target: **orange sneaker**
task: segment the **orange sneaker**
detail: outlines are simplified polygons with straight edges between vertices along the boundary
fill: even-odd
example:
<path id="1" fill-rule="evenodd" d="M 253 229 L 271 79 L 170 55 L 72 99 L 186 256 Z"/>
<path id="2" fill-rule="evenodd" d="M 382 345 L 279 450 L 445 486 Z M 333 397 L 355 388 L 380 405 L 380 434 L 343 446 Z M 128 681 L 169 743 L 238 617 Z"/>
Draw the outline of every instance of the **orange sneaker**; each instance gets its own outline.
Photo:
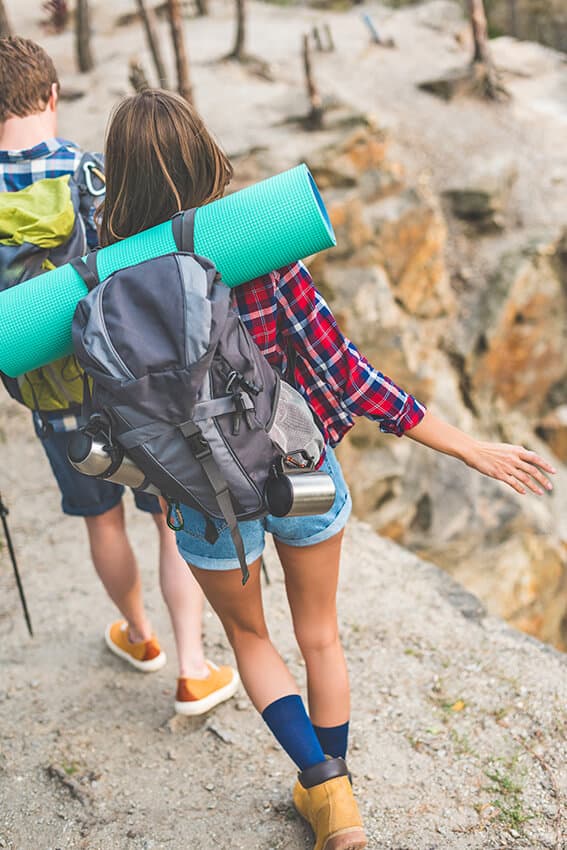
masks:
<path id="1" fill-rule="evenodd" d="M 126 661 L 138 670 L 144 672 L 153 672 L 162 668 L 166 662 L 166 655 L 161 649 L 156 637 L 154 636 L 147 640 L 134 643 L 130 641 L 128 633 L 128 625 L 126 621 L 120 620 L 108 625 L 105 631 L 105 641 L 109 649 L 116 655 Z"/>
<path id="2" fill-rule="evenodd" d="M 203 714 L 222 702 L 232 697 L 236 691 L 240 680 L 238 672 L 230 666 L 224 666 L 218 667 L 211 662 L 206 662 L 210 672 L 206 678 L 198 679 L 183 677 L 178 678 L 178 682 L 175 703 L 175 711 L 180 714 L 193 716 Z"/>

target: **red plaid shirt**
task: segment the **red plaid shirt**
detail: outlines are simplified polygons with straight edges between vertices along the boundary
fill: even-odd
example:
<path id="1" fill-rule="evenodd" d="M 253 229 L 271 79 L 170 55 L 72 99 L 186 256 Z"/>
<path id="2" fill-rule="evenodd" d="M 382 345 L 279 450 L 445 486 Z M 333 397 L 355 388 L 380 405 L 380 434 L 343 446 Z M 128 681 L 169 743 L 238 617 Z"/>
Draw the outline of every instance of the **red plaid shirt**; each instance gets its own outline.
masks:
<path id="1" fill-rule="evenodd" d="M 295 263 L 233 289 L 233 303 L 255 341 L 272 366 L 282 372 L 286 369 L 288 347 L 292 345 L 296 356 L 294 383 L 304 396 L 323 428 L 326 441 L 332 446 L 336 445 L 354 424 L 353 416 L 363 416 L 378 421 L 382 431 L 401 435 L 420 421 L 425 413 L 425 407 L 372 366 L 349 340 L 342 334 L 330 309 L 316 288 L 306 268 L 300 263 Z"/>

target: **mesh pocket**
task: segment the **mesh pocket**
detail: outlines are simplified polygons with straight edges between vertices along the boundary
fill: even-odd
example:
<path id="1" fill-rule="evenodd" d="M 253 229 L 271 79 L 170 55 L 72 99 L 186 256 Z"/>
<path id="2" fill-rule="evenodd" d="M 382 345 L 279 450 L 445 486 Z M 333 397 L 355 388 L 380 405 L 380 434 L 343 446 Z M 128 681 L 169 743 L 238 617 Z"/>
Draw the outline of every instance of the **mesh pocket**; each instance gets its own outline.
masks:
<path id="1" fill-rule="evenodd" d="M 302 451 L 306 452 L 313 462 L 317 463 L 323 450 L 324 444 L 323 437 L 316 424 L 307 403 L 299 392 L 286 382 L 280 380 L 279 394 L 272 423 L 267 432 L 271 440 L 282 454 L 291 454 Z"/>

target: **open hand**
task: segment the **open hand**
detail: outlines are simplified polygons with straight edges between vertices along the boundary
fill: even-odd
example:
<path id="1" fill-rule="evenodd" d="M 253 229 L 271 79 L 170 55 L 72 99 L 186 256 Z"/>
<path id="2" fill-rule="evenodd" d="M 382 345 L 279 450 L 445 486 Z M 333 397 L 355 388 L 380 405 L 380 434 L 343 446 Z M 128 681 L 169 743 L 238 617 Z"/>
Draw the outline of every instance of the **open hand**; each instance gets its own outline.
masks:
<path id="1" fill-rule="evenodd" d="M 554 474 L 556 470 L 546 461 L 537 454 L 522 447 L 505 443 L 496 443 L 475 441 L 474 447 L 466 459 L 466 463 L 471 467 L 488 476 L 504 482 L 520 494 L 525 494 L 528 490 L 542 496 L 544 492 L 552 490 L 552 484 L 544 473 Z"/>

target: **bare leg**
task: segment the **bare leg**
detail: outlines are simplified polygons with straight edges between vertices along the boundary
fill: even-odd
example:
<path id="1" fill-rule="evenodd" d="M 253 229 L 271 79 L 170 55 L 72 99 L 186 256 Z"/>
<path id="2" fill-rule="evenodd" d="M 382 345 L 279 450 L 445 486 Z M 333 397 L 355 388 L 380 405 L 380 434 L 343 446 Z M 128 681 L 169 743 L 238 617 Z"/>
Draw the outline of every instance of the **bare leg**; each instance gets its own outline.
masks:
<path id="1" fill-rule="evenodd" d="M 193 572 L 213 608 L 220 618 L 235 654 L 242 682 L 251 700 L 260 713 L 270 704 L 283 696 L 298 693 L 297 685 L 270 639 L 265 621 L 261 595 L 260 576 L 260 558 L 250 566 L 250 577 L 246 585 L 242 587 L 240 570 L 220 571 L 209 571 L 192 567 Z"/>
<path id="2" fill-rule="evenodd" d="M 186 563 L 180 555 L 176 545 L 174 532 L 169 529 L 163 513 L 153 515 L 159 534 L 159 562 L 161 590 L 168 609 L 175 637 L 180 677 L 198 678 L 208 675 L 209 671 L 205 663 L 202 641 L 202 620 L 204 599 L 202 591 Z"/>
<path id="3" fill-rule="evenodd" d="M 317 726 L 328 727 L 340 725 L 348 721 L 350 712 L 350 698 L 347 668 L 338 632 L 336 605 L 336 595 L 341 547 L 343 531 L 334 537 L 311 547 L 292 547 L 276 541 L 276 545 L 284 570 L 288 598 L 292 614 L 296 638 L 306 664 L 309 708 L 311 720 Z"/>
<path id="4" fill-rule="evenodd" d="M 133 642 L 148 640 L 153 633 L 144 609 L 141 581 L 137 564 L 126 533 L 123 504 L 120 504 L 101 515 L 85 518 L 88 534 L 92 559 L 97 573 L 110 598 L 121 612 L 129 627 L 129 637 Z"/>

